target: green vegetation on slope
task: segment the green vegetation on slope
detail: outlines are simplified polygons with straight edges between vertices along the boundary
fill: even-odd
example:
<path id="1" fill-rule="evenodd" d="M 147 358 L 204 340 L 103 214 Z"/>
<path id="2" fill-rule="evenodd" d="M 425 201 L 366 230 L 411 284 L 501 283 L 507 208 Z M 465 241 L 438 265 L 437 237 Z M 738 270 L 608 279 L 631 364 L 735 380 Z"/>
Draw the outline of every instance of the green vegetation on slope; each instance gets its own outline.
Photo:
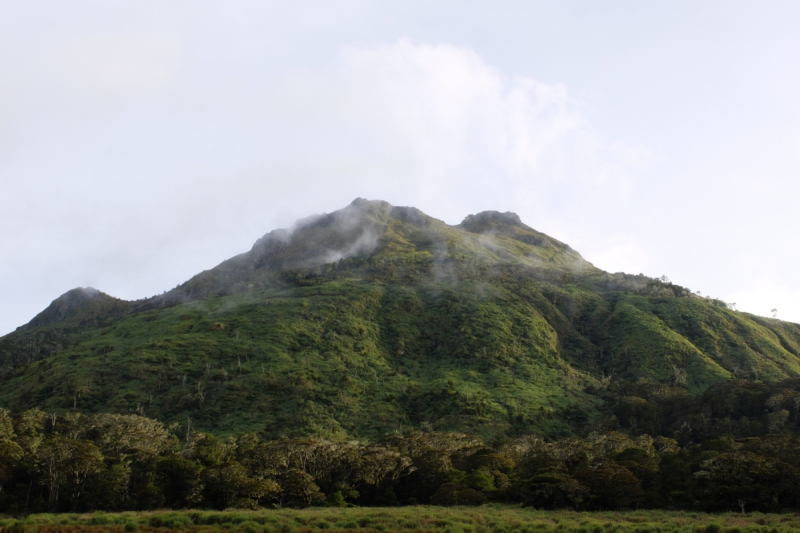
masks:
<path id="1" fill-rule="evenodd" d="M 273 436 L 321 435 L 329 437 L 378 436 L 392 430 L 428 422 L 437 426 L 490 435 L 537 429 L 546 432 L 570 431 L 554 413 L 591 404 L 591 397 L 581 389 L 593 380 L 575 371 L 557 355 L 557 335 L 544 318 L 526 300 L 487 285 L 479 295 L 457 283 L 417 288 L 350 280 L 269 293 L 238 294 L 139 313 L 97 330 L 91 337 L 58 354 L 24 367 L 5 378 L 21 388 L 3 387 L 0 400 L 8 406 L 40 405 L 52 412 L 77 407 L 87 410 L 154 414 L 167 421 L 193 419 L 199 427 L 222 432 L 244 429 L 269 432 Z"/>
<path id="2" fill-rule="evenodd" d="M 664 425 L 666 403 L 685 404 L 714 384 L 728 380 L 773 381 L 800 376 L 800 326 L 732 311 L 720 302 L 698 297 L 683 287 L 643 276 L 604 273 L 587 263 L 573 249 L 522 224 L 515 214 L 488 212 L 468 217 L 460 226 L 449 226 L 414 209 L 358 200 L 345 209 L 265 236 L 249 251 L 195 277 L 164 295 L 136 302 L 122 302 L 96 292 L 90 299 L 72 290 L 26 326 L 0 340 L 0 404 L 18 412 L 34 405 L 59 414 L 75 408 L 91 412 L 140 413 L 170 423 L 191 421 L 199 429 L 223 435 L 255 430 L 268 437 L 379 438 L 393 430 L 425 427 L 497 438 L 531 433 L 551 437 L 584 433 L 590 428 L 637 431 L 646 417 L 624 415 L 622 405 L 636 405 L 653 414 L 648 424 L 672 437 L 680 428 Z"/>

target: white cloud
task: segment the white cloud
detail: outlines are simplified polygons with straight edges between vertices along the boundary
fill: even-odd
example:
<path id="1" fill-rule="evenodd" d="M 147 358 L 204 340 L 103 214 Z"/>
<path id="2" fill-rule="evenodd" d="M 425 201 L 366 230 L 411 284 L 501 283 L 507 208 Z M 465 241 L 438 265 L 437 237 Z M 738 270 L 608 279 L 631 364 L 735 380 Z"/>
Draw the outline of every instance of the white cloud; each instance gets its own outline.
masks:
<path id="1" fill-rule="evenodd" d="M 161 89 L 172 81 L 179 62 L 180 46 L 176 39 L 157 35 L 119 35 L 111 34 L 84 36 L 67 42 L 57 51 L 55 58 L 66 77 L 79 88 L 99 92 L 146 93 Z"/>
<path id="2" fill-rule="evenodd" d="M 39 307 L 70 287 L 89 284 L 111 294 L 131 299 L 163 291 L 228 257 L 247 249 L 258 236 L 312 213 L 337 209 L 359 196 L 416 206 L 433 216 L 458 224 L 465 215 L 488 209 L 516 211 L 528 223 L 562 238 L 608 214 L 609 206 L 625 204 L 636 187 L 635 174 L 649 158 L 646 150 L 602 141 L 591 128 L 580 104 L 564 86 L 501 72 L 467 47 L 411 43 L 408 39 L 376 47 L 345 46 L 329 63 L 254 79 L 242 71 L 231 78 L 204 71 L 185 72 L 177 66 L 182 48 L 171 38 L 91 37 L 69 41 L 60 52 L 59 73 L 69 72 L 79 91 L 69 93 L 70 102 L 51 101 L 44 109 L 23 100 L 35 117 L 16 163 L 1 170 L 16 192 L 0 222 L 21 230 L 3 236 L 5 250 L 25 250 L 25 258 L 7 262 L 2 273 L 41 293 L 35 298 L 24 291 L 12 293 L 28 305 L 25 316 L 6 315 L 3 330 L 26 322 Z M 111 99 L 96 99 L 96 94 L 112 94 Z"/>
<path id="3" fill-rule="evenodd" d="M 767 317 L 773 317 L 772 309 L 777 309 L 777 318 L 785 320 L 796 321 L 800 314 L 800 290 L 786 283 L 782 283 L 767 277 L 761 277 L 752 281 L 743 287 L 726 295 L 724 301 L 736 304 L 737 309 Z"/>
<path id="4" fill-rule="evenodd" d="M 0 2 L 0 302 L 0 333 L 26 321 L 59 294 L 77 285 L 89 284 L 127 299 L 159 292 L 247 248 L 262 234 L 312 213 L 335 210 L 359 196 L 416 206 L 453 224 L 481 209 L 515 210 L 525 222 L 572 245 L 601 268 L 669 276 L 676 282 L 720 297 L 745 285 L 753 294 L 735 297 L 741 307 L 778 308 L 780 317 L 800 321 L 788 299 L 797 294 L 794 267 L 800 258 L 795 242 L 800 155 L 797 2 L 765 10 L 758 6 L 720 9 L 599 8 L 591 16 L 575 17 L 570 8 L 532 2 L 502 11 L 487 3 L 453 15 L 450 7 L 426 3 L 269 3 L 246 1 L 218 6 L 201 2 Z M 759 304 L 753 279 L 768 279 L 783 289 L 766 289 L 769 303 Z M 647 144 L 658 156 L 657 165 L 649 151 L 629 143 Z"/>
<path id="5" fill-rule="evenodd" d="M 456 222 L 471 211 L 487 209 L 516 209 L 530 224 L 547 218 L 595 216 L 604 200 L 616 203 L 630 197 L 635 184 L 633 171 L 647 164 L 650 156 L 645 149 L 600 141 L 586 120 L 580 103 L 571 97 L 564 85 L 543 83 L 531 77 L 508 75 L 486 63 L 471 49 L 449 45 L 416 44 L 405 40 L 379 47 L 345 47 L 333 64 L 321 70 L 297 72 L 266 94 L 270 118 L 277 119 L 290 132 L 297 123 L 320 129 L 320 134 L 309 133 L 313 164 L 306 180 L 312 182 L 333 176 L 342 181 L 349 192 L 412 201 L 422 208 Z"/>
<path id="6" fill-rule="evenodd" d="M 646 250 L 640 245 L 634 241 L 626 241 L 624 242 L 607 242 L 596 245 L 587 250 L 582 250 L 584 257 L 597 267 L 612 273 L 621 272 L 634 274 L 643 273 L 654 277 L 652 270 L 656 266 Z"/>

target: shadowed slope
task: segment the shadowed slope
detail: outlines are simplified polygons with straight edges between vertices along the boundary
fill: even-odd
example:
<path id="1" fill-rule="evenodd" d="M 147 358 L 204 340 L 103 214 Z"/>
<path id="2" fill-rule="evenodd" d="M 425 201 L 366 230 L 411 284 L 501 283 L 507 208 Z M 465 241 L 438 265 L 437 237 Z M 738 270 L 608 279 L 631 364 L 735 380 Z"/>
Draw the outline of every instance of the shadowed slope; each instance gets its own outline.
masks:
<path id="1" fill-rule="evenodd" d="M 72 289 L 55 300 L 50 305 L 27 324 L 18 329 L 25 331 L 41 326 L 46 326 L 70 319 L 86 321 L 124 312 L 129 306 L 128 302 L 112 297 L 93 288 L 92 287 Z"/>

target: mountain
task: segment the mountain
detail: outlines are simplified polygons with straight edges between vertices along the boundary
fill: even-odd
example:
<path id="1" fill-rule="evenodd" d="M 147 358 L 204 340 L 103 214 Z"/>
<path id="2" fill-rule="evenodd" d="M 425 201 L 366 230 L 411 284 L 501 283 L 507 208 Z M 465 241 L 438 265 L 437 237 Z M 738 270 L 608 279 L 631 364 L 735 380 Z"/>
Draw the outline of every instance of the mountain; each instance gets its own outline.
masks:
<path id="1" fill-rule="evenodd" d="M 27 331 L 35 327 L 46 326 L 78 317 L 84 324 L 88 320 L 111 314 L 126 307 L 125 302 L 114 298 L 92 288 L 77 288 L 67 292 L 52 302 L 50 306 L 36 316 L 27 324 L 21 327 L 21 331 Z"/>
<path id="2" fill-rule="evenodd" d="M 191 421 L 195 428 L 222 434 L 254 430 L 270 438 L 314 435 L 335 438 L 374 438 L 403 427 L 427 427 L 499 438 L 531 433 L 555 437 L 601 429 L 637 430 L 650 423 L 656 432 L 679 431 L 665 414 L 726 385 L 740 391 L 767 381 L 794 387 L 800 372 L 800 326 L 731 310 L 721 301 L 704 298 L 663 279 L 601 271 L 567 245 L 525 225 L 516 214 L 484 211 L 453 227 L 410 207 L 358 199 L 340 211 L 299 221 L 293 228 L 270 231 L 249 250 L 159 296 L 129 303 L 91 289 L 75 289 L 60 297 L 24 327 L 0 339 L 0 405 L 17 411 L 36 406 L 53 413 L 74 409 L 88 412 L 141 413 L 170 423 Z"/>

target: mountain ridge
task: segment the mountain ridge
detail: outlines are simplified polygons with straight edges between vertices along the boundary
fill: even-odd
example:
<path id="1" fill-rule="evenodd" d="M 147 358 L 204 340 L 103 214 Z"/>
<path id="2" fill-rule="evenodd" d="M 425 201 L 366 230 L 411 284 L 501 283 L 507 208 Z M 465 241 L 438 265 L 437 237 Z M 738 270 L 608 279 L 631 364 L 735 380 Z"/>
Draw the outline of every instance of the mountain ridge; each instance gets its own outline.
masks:
<path id="1" fill-rule="evenodd" d="M 660 400 L 646 391 L 660 390 L 677 398 L 690 398 L 728 380 L 777 381 L 800 377 L 800 326 L 729 310 L 722 302 L 702 298 L 668 281 L 599 270 L 566 244 L 526 226 L 516 214 L 485 210 L 451 226 L 412 207 L 396 207 L 386 202 L 357 199 L 342 210 L 306 218 L 288 229 L 273 230 L 256 241 L 251 249 L 189 279 L 171 291 L 142 301 L 124 302 L 94 290 L 76 289 L 61 296 L 27 325 L 0 339 L 0 406 L 21 409 L 36 405 L 55 411 L 79 407 L 96 412 L 143 413 L 168 421 L 191 419 L 211 432 L 258 431 L 273 437 L 316 434 L 336 438 L 373 437 L 401 426 L 412 427 L 423 424 L 496 438 L 525 433 L 557 436 L 644 423 L 623 413 L 633 405 L 644 413 L 653 411 Z"/>
<path id="2" fill-rule="evenodd" d="M 378 226 L 388 218 L 394 218 L 420 225 L 424 221 L 446 224 L 425 214 L 416 208 L 394 206 L 384 201 L 372 201 L 357 197 L 348 207 L 329 214 L 314 215 L 297 221 L 293 227 L 272 230 L 257 240 L 250 250 L 224 261 L 218 265 L 193 277 L 185 283 L 163 294 L 144 299 L 148 301 L 172 300 L 169 295 L 199 276 L 233 264 L 240 269 L 255 269 L 267 266 L 280 269 L 297 267 L 304 268 L 319 266 L 374 250 L 387 228 Z M 484 211 L 474 214 L 467 215 L 460 224 L 447 227 L 481 235 L 501 235 L 527 244 L 544 248 L 555 248 L 574 254 L 576 261 L 583 261 L 582 257 L 569 246 L 525 225 L 517 214 L 512 212 Z M 134 307 L 137 301 L 128 301 L 115 298 L 90 287 L 85 288 L 77 287 L 61 295 L 28 323 L 18 328 L 26 331 L 32 328 L 71 318 L 79 308 L 95 298 L 112 299 L 121 304 L 129 304 Z M 302 239 L 303 246 L 300 251 L 312 255 L 302 260 L 292 258 L 270 262 L 270 258 L 285 250 L 290 244 L 295 233 L 317 230 L 321 227 L 330 229 L 346 237 L 355 237 L 354 242 L 347 243 L 346 238 L 344 247 L 328 249 L 320 239 Z"/>
<path id="3" fill-rule="evenodd" d="M 57 298 L 46 308 L 25 325 L 18 327 L 17 331 L 27 331 L 33 328 L 53 324 L 74 317 L 92 307 L 103 307 L 103 303 L 112 305 L 123 302 L 91 287 L 78 287 L 68 291 Z"/>

